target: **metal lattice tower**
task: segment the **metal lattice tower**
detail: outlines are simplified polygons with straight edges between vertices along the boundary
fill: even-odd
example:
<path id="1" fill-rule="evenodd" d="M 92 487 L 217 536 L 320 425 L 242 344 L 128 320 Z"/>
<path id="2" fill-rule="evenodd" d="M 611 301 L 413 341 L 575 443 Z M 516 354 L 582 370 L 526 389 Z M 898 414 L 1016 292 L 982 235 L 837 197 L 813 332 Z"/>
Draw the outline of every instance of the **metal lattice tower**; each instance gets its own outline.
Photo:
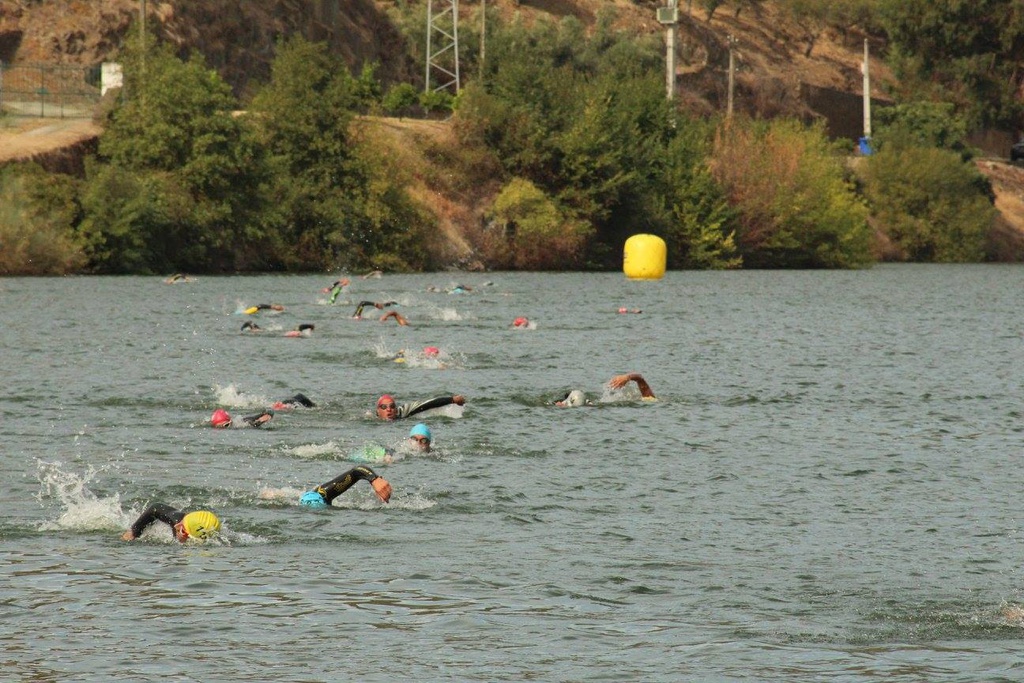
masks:
<path id="1" fill-rule="evenodd" d="M 425 91 L 429 92 L 449 89 L 454 86 L 456 95 L 460 89 L 458 33 L 458 0 L 437 0 L 437 4 L 443 6 L 435 16 L 433 8 L 436 0 L 428 0 L 427 25 L 427 49 Z M 436 79 L 437 84 L 432 87 L 432 73 L 439 74 Z"/>

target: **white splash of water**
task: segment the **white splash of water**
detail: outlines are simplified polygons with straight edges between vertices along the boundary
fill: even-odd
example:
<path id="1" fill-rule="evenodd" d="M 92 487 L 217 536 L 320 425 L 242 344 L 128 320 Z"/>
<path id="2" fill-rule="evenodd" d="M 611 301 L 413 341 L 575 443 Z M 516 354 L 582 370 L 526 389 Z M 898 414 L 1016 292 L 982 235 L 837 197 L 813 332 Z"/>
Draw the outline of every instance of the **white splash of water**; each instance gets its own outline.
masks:
<path id="1" fill-rule="evenodd" d="M 267 397 L 260 395 L 243 393 L 232 384 L 225 387 L 215 385 L 211 388 L 215 396 L 216 403 L 221 406 L 240 408 L 263 407 L 273 403 Z"/>
<path id="2" fill-rule="evenodd" d="M 62 510 L 57 520 L 45 522 L 41 525 L 41 530 L 123 530 L 131 523 L 132 515 L 121 508 L 119 497 L 116 493 L 109 497 L 98 497 L 90 491 L 87 485 L 103 472 L 91 467 L 82 475 L 64 471 L 62 463 L 37 461 L 40 490 L 36 497 L 42 503 L 54 498 Z"/>
<path id="3" fill-rule="evenodd" d="M 286 449 L 285 452 L 294 456 L 306 459 L 321 459 L 325 456 L 341 455 L 341 447 L 334 441 L 332 440 L 322 444 L 306 444 L 293 447 Z"/>

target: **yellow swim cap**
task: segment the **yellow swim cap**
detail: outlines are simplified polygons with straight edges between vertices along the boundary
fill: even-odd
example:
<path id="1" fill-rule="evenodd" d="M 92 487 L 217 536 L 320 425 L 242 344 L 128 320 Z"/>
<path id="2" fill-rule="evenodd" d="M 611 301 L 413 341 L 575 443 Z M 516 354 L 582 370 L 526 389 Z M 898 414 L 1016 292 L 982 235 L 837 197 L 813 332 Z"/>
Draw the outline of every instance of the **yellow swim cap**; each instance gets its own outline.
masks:
<path id="1" fill-rule="evenodd" d="M 221 525 L 219 520 L 212 512 L 206 511 L 195 511 L 187 514 L 182 520 L 182 525 L 190 537 L 205 539 L 219 531 Z"/>

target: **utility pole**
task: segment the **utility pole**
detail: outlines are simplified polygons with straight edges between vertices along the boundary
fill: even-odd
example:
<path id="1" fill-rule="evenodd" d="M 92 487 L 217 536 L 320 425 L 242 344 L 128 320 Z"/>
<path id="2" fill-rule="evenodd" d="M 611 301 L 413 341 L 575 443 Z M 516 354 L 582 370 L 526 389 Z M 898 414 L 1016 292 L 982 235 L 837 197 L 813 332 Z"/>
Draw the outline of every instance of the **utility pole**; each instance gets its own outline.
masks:
<path id="1" fill-rule="evenodd" d="M 729 49 L 729 53 L 727 107 L 726 118 L 731 118 L 733 114 L 734 102 L 734 78 L 735 66 L 734 49 L 737 41 L 735 37 L 730 34 L 728 37 Z"/>
<path id="2" fill-rule="evenodd" d="M 677 0 L 667 0 L 667 6 L 658 8 L 657 13 L 657 21 L 666 27 L 666 85 L 667 99 L 674 100 L 675 96 L 676 74 L 676 42 L 678 18 Z"/>
<path id="3" fill-rule="evenodd" d="M 146 46 L 146 0 L 140 0 L 140 48 L 142 64 L 144 71 Z"/>
<path id="4" fill-rule="evenodd" d="M 425 92 L 440 91 L 454 86 L 456 95 L 460 90 L 458 32 L 458 0 L 437 0 L 444 7 L 435 17 L 434 10 L 434 0 L 428 0 L 427 25 L 427 37 L 426 42 L 427 50 L 425 88 Z M 433 70 L 443 74 L 442 82 L 431 89 L 431 76 Z M 433 45 L 433 36 L 436 32 L 439 36 L 438 44 L 435 49 Z M 451 58 L 444 62 L 439 60 L 451 51 Z"/>
<path id="5" fill-rule="evenodd" d="M 864 138 L 870 140 L 872 134 L 871 123 L 870 81 L 869 68 L 869 44 L 867 38 L 864 41 L 864 58 L 862 66 L 863 80 L 863 132 Z"/>

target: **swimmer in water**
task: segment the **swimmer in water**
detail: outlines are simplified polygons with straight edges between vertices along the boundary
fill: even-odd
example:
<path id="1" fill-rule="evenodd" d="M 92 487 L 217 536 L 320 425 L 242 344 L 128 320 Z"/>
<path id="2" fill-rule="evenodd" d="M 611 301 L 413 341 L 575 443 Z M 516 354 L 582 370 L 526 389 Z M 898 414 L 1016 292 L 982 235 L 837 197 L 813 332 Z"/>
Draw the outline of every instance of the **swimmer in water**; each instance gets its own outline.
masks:
<path id="1" fill-rule="evenodd" d="M 202 510 L 186 513 L 169 505 L 158 503 L 154 503 L 149 506 L 122 536 L 122 540 L 129 541 L 136 539 L 143 533 L 145 529 L 156 521 L 161 521 L 171 526 L 176 539 L 183 543 L 190 538 L 205 540 L 215 535 L 221 528 L 220 520 L 213 512 Z"/>
<path id="2" fill-rule="evenodd" d="M 632 309 L 625 307 L 621 307 L 617 310 L 619 314 L 638 314 L 642 313 L 642 309 L 635 309 L 637 308 Z"/>
<path id="3" fill-rule="evenodd" d="M 379 321 L 384 322 L 387 320 L 392 318 L 395 319 L 399 326 L 406 326 L 409 324 L 407 320 L 396 311 L 389 311 L 380 317 Z"/>
<path id="4" fill-rule="evenodd" d="M 315 324 L 300 324 L 297 329 L 289 331 L 284 334 L 285 337 L 310 337 L 315 328 Z"/>
<path id="5" fill-rule="evenodd" d="M 250 332 L 254 333 L 263 331 L 263 328 L 259 327 L 258 325 L 251 321 L 246 321 L 241 327 L 241 332 Z"/>
<path id="6" fill-rule="evenodd" d="M 638 373 L 627 373 L 613 376 L 607 383 L 608 387 L 613 390 L 621 389 L 630 382 L 635 382 L 640 393 L 642 400 L 653 402 L 656 398 L 651 388 L 643 376 Z M 568 392 L 561 398 L 552 403 L 560 407 L 577 407 L 594 405 L 582 390 L 575 389 Z"/>
<path id="7" fill-rule="evenodd" d="M 632 373 L 614 375 L 608 382 L 608 386 L 615 391 L 620 389 L 630 382 L 635 382 L 643 400 L 656 400 L 656 397 L 648 383 L 640 373 Z"/>
<path id="8" fill-rule="evenodd" d="M 360 301 L 352 316 L 355 319 L 361 319 L 363 309 L 368 306 L 371 306 L 379 310 L 398 304 L 394 301 L 380 302 Z"/>
<path id="9" fill-rule="evenodd" d="M 350 284 L 349 278 L 343 278 L 336 281 L 329 288 L 325 288 L 324 292 L 330 291 L 330 296 L 327 303 L 334 304 L 337 298 L 346 286 Z"/>
<path id="10" fill-rule="evenodd" d="M 529 328 L 530 321 L 526 317 L 520 316 L 515 318 L 513 322 L 513 328 Z"/>
<path id="11" fill-rule="evenodd" d="M 302 495 L 299 501 L 300 505 L 317 509 L 322 509 L 331 506 L 332 501 L 350 488 L 358 481 L 364 479 L 369 482 L 376 494 L 382 502 L 387 503 L 391 497 L 392 489 L 388 481 L 374 472 L 371 468 L 360 465 Z"/>
<path id="12" fill-rule="evenodd" d="M 376 417 L 388 421 L 405 418 L 424 411 L 449 405 L 464 405 L 465 399 L 462 395 L 440 396 L 417 402 L 398 405 L 392 395 L 384 394 L 378 400 L 376 406 Z"/>
<path id="13" fill-rule="evenodd" d="M 410 431 L 408 436 L 403 445 L 396 449 L 374 444 L 368 444 L 348 454 L 347 459 L 354 462 L 390 464 L 405 453 L 427 453 L 431 452 L 432 433 L 429 427 L 423 423 L 418 423 Z"/>
<path id="14" fill-rule="evenodd" d="M 575 389 L 566 393 L 561 399 L 554 401 L 554 405 L 561 407 L 572 407 L 589 406 L 593 404 L 586 396 L 582 390 Z"/>
<path id="15" fill-rule="evenodd" d="M 260 413 L 240 418 L 237 423 L 225 409 L 217 408 L 213 413 L 210 419 L 210 423 L 214 428 L 247 427 L 259 428 L 263 426 L 273 418 L 274 414 L 274 409 L 265 410 Z"/>
<path id="16" fill-rule="evenodd" d="M 314 402 L 302 393 L 298 393 L 291 397 L 277 401 L 270 407 L 274 410 L 286 410 L 301 407 L 310 408 L 317 407 Z"/>
<path id="17" fill-rule="evenodd" d="M 271 311 L 280 312 L 285 310 L 283 306 L 278 304 L 260 304 L 258 305 L 249 307 L 244 310 L 244 313 L 252 315 L 264 311 Z"/>

